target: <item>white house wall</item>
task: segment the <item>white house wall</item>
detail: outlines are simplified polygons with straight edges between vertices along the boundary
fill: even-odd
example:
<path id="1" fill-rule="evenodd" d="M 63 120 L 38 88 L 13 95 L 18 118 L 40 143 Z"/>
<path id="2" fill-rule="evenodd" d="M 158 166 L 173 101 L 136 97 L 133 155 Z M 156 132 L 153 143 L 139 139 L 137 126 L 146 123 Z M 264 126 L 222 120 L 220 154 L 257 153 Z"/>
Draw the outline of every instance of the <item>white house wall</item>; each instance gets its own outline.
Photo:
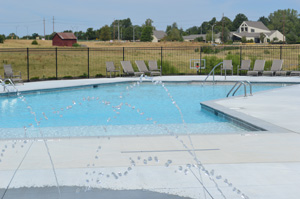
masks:
<path id="1" fill-rule="evenodd" d="M 283 34 L 278 31 L 276 31 L 271 35 L 270 36 L 270 42 L 271 40 L 272 42 L 275 37 L 278 38 L 278 41 L 284 41 L 284 37 Z"/>

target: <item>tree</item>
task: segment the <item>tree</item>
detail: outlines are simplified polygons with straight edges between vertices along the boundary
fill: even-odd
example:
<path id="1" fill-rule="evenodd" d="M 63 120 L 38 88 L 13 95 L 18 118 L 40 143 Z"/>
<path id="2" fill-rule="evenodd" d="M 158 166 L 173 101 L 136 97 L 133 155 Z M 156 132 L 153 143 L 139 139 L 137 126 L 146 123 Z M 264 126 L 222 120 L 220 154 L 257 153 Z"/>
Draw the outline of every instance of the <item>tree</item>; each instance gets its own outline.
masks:
<path id="1" fill-rule="evenodd" d="M 93 30 L 93 28 L 88 28 L 86 32 L 86 39 L 89 40 L 95 40 L 97 36 L 96 35 L 96 31 Z"/>
<path id="2" fill-rule="evenodd" d="M 149 26 L 153 27 L 152 22 L 153 24 L 153 19 L 152 21 L 149 17 L 145 22 L 145 26 Z"/>
<path id="3" fill-rule="evenodd" d="M 228 28 L 226 26 L 223 31 L 223 43 L 225 43 L 229 41 L 230 39 L 230 32 Z"/>
<path id="4" fill-rule="evenodd" d="M 235 31 L 237 30 L 233 28 L 233 23 L 229 18 L 224 16 L 221 21 L 223 23 L 224 27 L 228 29 L 230 31 Z"/>
<path id="5" fill-rule="evenodd" d="M 198 37 L 194 39 L 194 41 L 201 42 L 205 41 L 204 40 L 203 37 Z"/>
<path id="6" fill-rule="evenodd" d="M 142 30 L 141 36 L 140 40 L 144 42 L 151 42 L 153 39 L 153 35 L 152 37 L 153 33 L 153 29 L 152 26 L 144 26 Z"/>
<path id="7" fill-rule="evenodd" d="M 188 34 L 186 35 L 200 34 L 200 32 L 199 27 L 195 26 L 192 27 L 185 30 L 187 31 L 184 31 Z"/>
<path id="8" fill-rule="evenodd" d="M 268 28 L 271 30 L 278 30 L 283 34 L 286 36 L 286 41 L 289 43 L 293 43 L 297 41 L 300 35 L 300 21 L 298 17 L 299 16 L 297 11 L 292 9 L 288 9 L 284 10 L 278 10 L 273 13 L 269 14 L 269 18 L 270 24 L 269 22 Z M 283 29 L 284 26 L 284 31 Z"/>
<path id="9" fill-rule="evenodd" d="M 212 41 L 212 30 L 209 30 L 206 34 L 206 42 L 211 41 Z M 214 33 L 213 35 L 214 41 L 216 37 L 216 36 Z"/>
<path id="10" fill-rule="evenodd" d="M 238 13 L 233 21 L 233 30 L 237 30 L 242 23 L 242 22 L 247 21 L 248 21 L 248 18 L 243 14 L 239 13 L 239 15 Z"/>
<path id="11" fill-rule="evenodd" d="M 111 40 L 111 34 L 110 27 L 107 25 L 103 26 L 100 30 L 100 40 L 104 41 L 108 41 Z"/>
<path id="12" fill-rule="evenodd" d="M 266 26 L 268 26 L 270 22 L 271 21 L 267 18 L 263 16 L 259 18 L 258 21 L 260 21 Z"/>
<path id="13" fill-rule="evenodd" d="M 0 43 L 4 43 L 5 39 L 5 35 L 0 35 Z"/>
<path id="14" fill-rule="evenodd" d="M 260 42 L 263 43 L 264 43 L 264 41 L 266 37 L 267 36 L 263 33 L 260 33 Z"/>
<path id="15" fill-rule="evenodd" d="M 169 41 L 183 41 L 183 39 L 181 35 L 181 31 L 178 28 L 178 26 L 176 22 L 174 22 L 171 26 L 167 26 L 167 27 L 166 31 L 167 35 L 164 39 L 164 40 Z"/>
<path id="16" fill-rule="evenodd" d="M 242 44 L 243 43 L 247 43 L 246 35 L 245 37 L 244 35 L 241 39 Z"/>

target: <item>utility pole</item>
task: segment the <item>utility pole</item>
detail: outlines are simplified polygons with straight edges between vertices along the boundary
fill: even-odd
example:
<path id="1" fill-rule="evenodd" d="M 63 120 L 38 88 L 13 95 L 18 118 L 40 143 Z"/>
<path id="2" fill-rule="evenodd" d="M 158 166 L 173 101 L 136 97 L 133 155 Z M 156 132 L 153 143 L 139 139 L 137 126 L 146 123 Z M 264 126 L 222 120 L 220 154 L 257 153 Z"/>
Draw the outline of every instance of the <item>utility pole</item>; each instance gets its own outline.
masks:
<path id="1" fill-rule="evenodd" d="M 43 19 L 44 29 L 44 40 L 45 38 L 45 18 Z"/>
<path id="2" fill-rule="evenodd" d="M 223 12 L 222 23 L 222 41 L 224 45 L 224 14 Z"/>
<path id="3" fill-rule="evenodd" d="M 213 36 L 214 34 L 213 29 L 216 24 L 213 24 L 212 27 L 212 45 L 213 43 Z"/>
<path id="4" fill-rule="evenodd" d="M 53 17 L 53 34 L 54 32 L 54 15 Z"/>
<path id="5" fill-rule="evenodd" d="M 133 25 L 133 43 L 135 40 L 134 27 Z"/>
<path id="6" fill-rule="evenodd" d="M 285 12 L 284 10 L 283 17 L 283 44 L 285 44 Z"/>
<path id="7" fill-rule="evenodd" d="M 114 18 L 113 25 L 113 40 L 115 40 L 115 20 Z"/>

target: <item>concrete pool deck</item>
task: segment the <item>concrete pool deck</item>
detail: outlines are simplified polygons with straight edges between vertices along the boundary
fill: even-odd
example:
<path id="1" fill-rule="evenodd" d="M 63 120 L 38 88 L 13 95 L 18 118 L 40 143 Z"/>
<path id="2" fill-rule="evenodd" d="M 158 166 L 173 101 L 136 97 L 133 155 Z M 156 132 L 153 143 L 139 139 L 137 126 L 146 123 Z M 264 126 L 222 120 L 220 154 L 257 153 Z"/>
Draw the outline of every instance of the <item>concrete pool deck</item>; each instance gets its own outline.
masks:
<path id="1" fill-rule="evenodd" d="M 81 187 L 117 190 L 147 190 L 193 198 L 211 198 L 209 194 L 216 198 L 241 198 L 243 193 L 246 197 L 258 199 L 285 198 L 294 199 L 299 198 L 300 176 L 300 114 L 300 84 L 287 87 L 256 93 L 249 97 L 234 97 L 213 101 L 210 105 L 234 115 L 253 118 L 257 121 L 275 127 L 272 131 L 217 135 L 168 136 L 114 137 L 47 139 L 48 140 L 0 140 L 0 197 L 9 184 L 9 189 L 5 194 L 5 198 L 13 198 L 28 193 L 28 199 L 34 195 L 37 198 L 42 197 L 42 193 L 38 191 L 29 195 L 29 191 L 11 188 L 32 187 L 54 187 L 58 184 L 63 187 Z M 97 84 L 119 82 L 136 81 L 140 78 L 116 78 L 108 79 L 101 79 L 52 81 L 27 83 L 17 86 L 19 91 L 24 91 Z M 244 77 L 228 76 L 226 81 L 234 81 L 247 80 L 251 82 L 267 82 L 300 83 L 300 77 Z M 196 81 L 203 80 L 206 76 L 168 76 L 166 77 L 155 77 L 155 80 L 168 81 Z M 60 198 L 58 189 L 48 189 L 56 198 Z M 224 81 L 224 77 L 216 76 L 216 81 Z M 200 173 L 195 166 L 201 161 Z M 79 188 L 75 191 L 81 193 L 87 190 Z M 198 180 L 202 181 L 207 192 L 203 189 Z M 61 189 L 61 196 L 68 193 Z M 55 176 L 52 168 L 51 159 L 55 169 Z M 206 170 L 210 175 L 205 175 Z M 18 172 L 14 173 L 19 166 Z"/>

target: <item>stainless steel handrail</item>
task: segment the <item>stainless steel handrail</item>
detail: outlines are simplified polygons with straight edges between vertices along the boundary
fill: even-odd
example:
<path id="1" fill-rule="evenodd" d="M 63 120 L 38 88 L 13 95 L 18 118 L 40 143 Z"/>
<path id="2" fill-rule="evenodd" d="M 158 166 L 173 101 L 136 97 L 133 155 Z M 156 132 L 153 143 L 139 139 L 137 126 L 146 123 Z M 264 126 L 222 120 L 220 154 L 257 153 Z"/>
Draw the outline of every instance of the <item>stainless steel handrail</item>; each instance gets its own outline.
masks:
<path id="1" fill-rule="evenodd" d="M 203 82 L 204 84 L 208 78 L 211 74 L 212 72 L 213 74 L 213 84 L 215 82 L 214 73 L 215 68 L 216 68 L 220 65 L 224 63 L 222 62 L 221 62 L 216 65 L 214 67 L 207 76 Z M 226 73 L 225 75 L 225 80 L 226 78 Z"/>
<path id="2" fill-rule="evenodd" d="M 247 93 L 246 84 L 248 84 L 250 88 L 250 94 L 252 97 L 252 85 L 249 81 L 245 80 L 247 81 L 240 81 L 235 83 L 235 84 L 231 89 L 226 96 L 227 98 L 234 89 L 237 85 L 238 85 L 238 86 L 233 93 L 232 96 L 236 95 L 235 94 L 243 84 L 244 86 L 244 97 L 247 97 Z"/>
<path id="3" fill-rule="evenodd" d="M 15 92 L 18 92 L 18 90 L 15 86 L 15 85 L 12 81 L 12 80 L 8 78 L 8 79 L 1 80 L 0 78 L 0 82 L 3 87 L 3 91 L 7 90 L 5 91 L 9 92 L 10 92 L 10 91 L 7 86 L 5 82 L 8 81 L 9 81 L 9 84 L 8 85 L 12 86 L 15 90 Z"/>

